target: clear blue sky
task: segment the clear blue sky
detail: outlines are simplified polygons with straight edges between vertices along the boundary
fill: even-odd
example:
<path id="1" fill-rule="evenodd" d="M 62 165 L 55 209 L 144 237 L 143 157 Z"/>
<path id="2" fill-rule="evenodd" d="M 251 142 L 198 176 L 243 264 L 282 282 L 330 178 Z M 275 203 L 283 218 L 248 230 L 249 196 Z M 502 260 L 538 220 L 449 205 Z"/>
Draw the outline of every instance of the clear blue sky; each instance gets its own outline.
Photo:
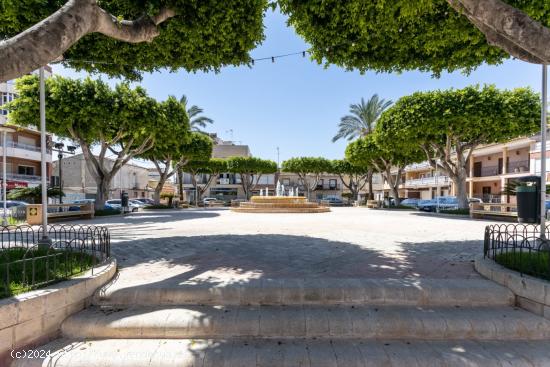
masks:
<path id="1" fill-rule="evenodd" d="M 332 143 L 331 138 L 336 132 L 339 119 L 348 112 L 349 104 L 377 93 L 383 98 L 395 100 L 414 91 L 448 88 L 452 87 L 459 88 L 473 84 L 494 84 L 501 88 L 530 86 L 538 92 L 540 88 L 540 66 L 532 65 L 517 61 L 510 61 L 498 67 L 481 67 L 468 76 L 458 73 L 444 75 L 439 79 L 433 79 L 429 73 L 410 72 L 401 74 L 385 74 L 349 72 L 336 67 L 326 68 L 300 56 L 294 56 L 275 60 L 257 62 L 253 68 L 243 67 L 227 67 L 217 74 L 213 73 L 162 72 L 146 75 L 141 83 L 153 97 L 163 101 L 168 95 L 186 94 L 191 102 L 204 108 L 205 114 L 216 121 L 207 131 L 217 132 L 220 137 L 231 140 L 229 129 L 233 129 L 233 140 L 248 144 L 254 156 L 277 160 L 276 146 L 280 147 L 280 161 L 295 156 L 323 156 L 329 158 L 343 157 L 346 141 Z M 305 50 L 309 47 L 292 29 L 286 26 L 286 19 L 283 15 L 269 11 L 265 20 L 266 39 L 262 45 L 251 52 L 253 59 Z M 73 77 L 78 74 L 73 71 L 55 67 L 56 73 Z"/>

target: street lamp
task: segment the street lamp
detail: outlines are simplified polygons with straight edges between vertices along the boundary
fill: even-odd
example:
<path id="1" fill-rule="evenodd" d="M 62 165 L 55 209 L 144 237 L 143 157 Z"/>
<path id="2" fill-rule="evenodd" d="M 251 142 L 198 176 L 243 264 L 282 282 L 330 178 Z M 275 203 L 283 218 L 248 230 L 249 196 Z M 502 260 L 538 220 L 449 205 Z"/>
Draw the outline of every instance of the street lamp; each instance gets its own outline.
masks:
<path id="1" fill-rule="evenodd" d="M 68 145 L 67 147 L 67 151 L 63 150 L 65 146 L 63 142 L 58 142 L 54 143 L 54 148 L 51 150 L 58 153 L 59 165 L 59 201 L 61 205 L 62 203 L 63 192 L 62 169 L 62 164 L 63 154 L 69 154 L 74 155 L 75 153 L 76 147 L 74 146 Z"/>
<path id="2" fill-rule="evenodd" d="M 0 131 L 2 134 L 3 159 L 2 172 L 2 192 L 3 206 L 2 225 L 7 227 L 7 220 L 6 215 L 7 211 L 6 194 L 7 190 L 6 169 L 7 141 L 6 137 L 7 133 L 15 131 L 11 128 L 4 125 L 0 126 Z"/>

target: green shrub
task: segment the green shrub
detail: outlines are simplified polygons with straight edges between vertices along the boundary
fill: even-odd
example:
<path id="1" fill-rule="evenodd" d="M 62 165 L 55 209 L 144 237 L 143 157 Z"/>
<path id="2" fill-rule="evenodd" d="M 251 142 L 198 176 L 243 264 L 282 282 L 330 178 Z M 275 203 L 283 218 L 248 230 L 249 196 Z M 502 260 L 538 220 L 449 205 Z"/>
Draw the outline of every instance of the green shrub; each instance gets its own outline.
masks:
<path id="1" fill-rule="evenodd" d="M 550 280 L 550 265 L 549 258 L 550 254 L 547 252 L 521 252 L 504 252 L 495 256 L 495 261 L 500 264 L 510 269 L 541 278 Z"/>
<path id="2" fill-rule="evenodd" d="M 102 216 L 117 215 L 122 213 L 123 212 L 119 209 L 105 208 L 107 209 L 104 209 L 96 210 L 94 215 L 97 216 Z"/>
<path id="3" fill-rule="evenodd" d="M 440 213 L 446 214 L 459 215 L 469 215 L 470 213 L 469 208 L 463 208 L 461 209 L 450 209 L 440 210 Z"/>
<path id="4" fill-rule="evenodd" d="M 67 279 L 72 275 L 77 275 L 91 268 L 94 259 L 91 255 L 78 251 L 56 250 L 52 249 L 48 250 L 41 249 L 29 250 L 26 248 L 14 248 L 1 251 L 4 259 L 0 265 L 0 298 L 12 296 L 59 281 Z M 34 270 L 34 283 L 41 285 L 38 287 L 31 287 L 28 283 L 33 277 L 33 268 Z M 29 259 L 29 261 L 23 262 L 16 262 L 16 260 Z M 8 277 L 9 274 L 9 284 L 6 284 Z"/>

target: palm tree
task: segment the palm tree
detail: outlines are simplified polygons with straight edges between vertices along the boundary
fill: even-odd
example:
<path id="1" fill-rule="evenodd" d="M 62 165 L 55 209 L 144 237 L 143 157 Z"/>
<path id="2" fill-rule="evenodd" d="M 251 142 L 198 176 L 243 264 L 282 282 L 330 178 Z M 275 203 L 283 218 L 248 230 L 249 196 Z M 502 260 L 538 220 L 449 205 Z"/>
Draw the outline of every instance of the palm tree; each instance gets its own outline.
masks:
<path id="1" fill-rule="evenodd" d="M 335 142 L 341 138 L 345 138 L 349 141 L 368 135 L 372 132 L 378 119 L 382 113 L 392 104 L 391 100 L 380 99 L 378 95 L 374 94 L 367 102 L 362 98 L 360 104 L 350 104 L 350 115 L 347 115 L 341 118 L 338 133 L 333 137 L 332 141 Z"/>
<path id="2" fill-rule="evenodd" d="M 205 128 L 207 124 L 211 124 L 215 121 L 209 117 L 203 116 L 199 116 L 205 111 L 197 105 L 193 105 L 188 108 L 188 100 L 186 95 L 182 95 L 179 101 L 183 106 L 186 109 L 189 120 L 190 130 L 206 134 L 207 133 L 201 129 Z M 179 195 L 180 201 L 183 201 L 183 172 L 181 168 L 177 172 L 178 178 L 178 185 Z"/>
<path id="3" fill-rule="evenodd" d="M 190 106 L 192 107 L 187 108 L 188 104 L 188 100 L 185 94 L 180 99 L 180 103 L 183 105 L 187 112 L 189 119 L 191 130 L 199 132 L 205 132 L 200 129 L 206 128 L 207 124 L 211 124 L 214 122 L 212 119 L 205 116 L 198 116 L 204 112 L 203 109 L 195 105 Z"/>
<path id="4" fill-rule="evenodd" d="M 339 129 L 337 133 L 332 139 L 333 143 L 340 139 L 345 138 L 349 141 L 366 136 L 372 132 L 380 115 L 393 103 L 391 100 L 380 99 L 378 95 L 374 94 L 367 102 L 362 98 L 360 104 L 350 104 L 350 115 L 347 115 L 341 118 L 339 125 Z M 368 175 L 369 199 L 374 199 L 372 181 L 373 171 L 370 169 Z"/>

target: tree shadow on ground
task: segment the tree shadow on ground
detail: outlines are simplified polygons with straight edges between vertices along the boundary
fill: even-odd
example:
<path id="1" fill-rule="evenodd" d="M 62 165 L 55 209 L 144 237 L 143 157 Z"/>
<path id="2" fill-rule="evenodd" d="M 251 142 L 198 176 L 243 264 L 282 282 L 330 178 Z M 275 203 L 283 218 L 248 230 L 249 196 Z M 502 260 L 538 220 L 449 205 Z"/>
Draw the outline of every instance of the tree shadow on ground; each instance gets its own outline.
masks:
<path id="1" fill-rule="evenodd" d="M 496 217 L 476 218 L 472 218 L 466 215 L 438 214 L 440 213 L 416 212 L 412 212 L 411 215 L 416 216 L 422 217 L 437 218 L 449 219 L 453 220 L 468 221 L 491 222 L 490 223 L 500 222 L 505 223 L 512 223 L 517 221 L 515 220 L 506 220 L 502 217 L 494 216 Z"/>
<path id="2" fill-rule="evenodd" d="M 423 277 L 434 278 L 466 278 L 479 277 L 473 268 L 473 258 L 482 252 L 482 241 L 444 241 L 394 244 L 391 249 L 374 248 L 352 243 L 342 242 L 313 237 L 271 234 L 239 235 L 181 236 L 145 239 L 138 241 L 117 242 L 112 251 L 122 269 L 116 287 L 174 287 L 190 283 L 214 285 L 248 281 L 265 278 L 370 278 L 419 279 Z"/>

